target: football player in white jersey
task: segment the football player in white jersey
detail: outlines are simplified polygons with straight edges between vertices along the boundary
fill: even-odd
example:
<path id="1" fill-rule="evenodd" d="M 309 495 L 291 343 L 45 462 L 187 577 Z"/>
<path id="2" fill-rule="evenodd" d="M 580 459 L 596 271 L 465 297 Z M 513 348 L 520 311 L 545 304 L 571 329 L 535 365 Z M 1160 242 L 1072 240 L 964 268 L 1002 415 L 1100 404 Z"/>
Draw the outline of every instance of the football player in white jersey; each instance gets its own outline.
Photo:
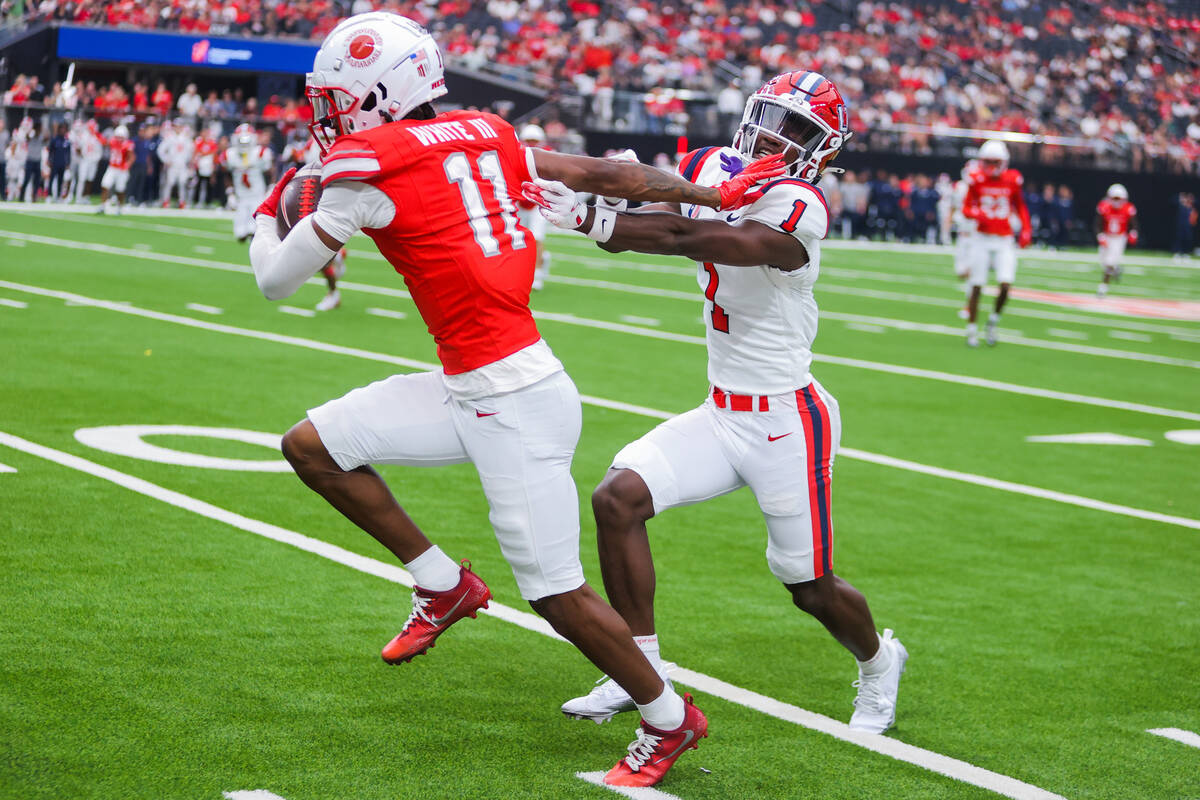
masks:
<path id="1" fill-rule="evenodd" d="M 734 175 L 748 159 L 784 152 L 791 177 L 773 179 L 746 194 L 741 209 L 719 212 L 696 206 L 657 204 L 630 214 L 582 204 L 572 193 L 541 179 L 526 187 L 553 223 L 582 231 L 607 250 L 686 256 L 699 262 L 697 280 L 704 293 L 710 394 L 698 408 L 667 421 L 620 451 L 593 497 L 604 582 L 613 607 L 623 615 L 653 665 L 661 665 L 653 614 L 655 577 L 645 522 L 666 509 L 696 503 L 749 485 L 765 518 L 768 537 L 766 559 L 773 574 L 788 590 L 795 605 L 818 619 L 859 661 L 851 728 L 880 734 L 894 723 L 899 682 L 908 654 L 889 629 L 878 635 L 864 595 L 832 572 L 831 478 L 842 429 L 837 402 L 809 373 L 819 314 L 812 290 L 819 273 L 820 242 L 828 232 L 829 214 L 816 182 L 849 136 L 845 106 L 837 88 L 821 74 L 804 70 L 778 75 L 750 97 L 733 148 L 705 148 L 687 155 L 679 166 L 680 176 L 708 186 Z M 562 706 L 566 715 L 601 722 L 634 706 L 622 688 L 610 681 Z"/>
<path id="2" fill-rule="evenodd" d="M 186 207 L 190 184 L 193 179 L 192 161 L 194 152 L 194 138 L 192 128 L 181 120 L 172 125 L 164 121 L 158 156 L 164 167 L 160 190 L 160 198 L 163 208 L 170 204 L 173 190 L 178 200 L 179 208 Z"/>
<path id="3" fill-rule="evenodd" d="M 231 145 L 224 154 L 224 162 L 231 175 L 232 191 L 234 206 L 233 228 L 235 237 L 240 241 L 246 241 L 255 234 L 254 211 L 268 194 L 264 176 L 272 168 L 274 156 L 270 148 L 259 143 L 259 135 L 250 124 L 243 123 L 235 128 Z"/>

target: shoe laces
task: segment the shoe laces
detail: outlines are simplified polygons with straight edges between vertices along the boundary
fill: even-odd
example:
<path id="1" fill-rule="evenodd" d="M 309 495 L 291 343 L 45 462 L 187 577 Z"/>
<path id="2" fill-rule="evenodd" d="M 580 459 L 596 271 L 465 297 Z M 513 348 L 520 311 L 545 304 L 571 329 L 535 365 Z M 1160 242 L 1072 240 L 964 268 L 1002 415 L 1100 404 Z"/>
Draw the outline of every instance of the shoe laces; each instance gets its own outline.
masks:
<path id="1" fill-rule="evenodd" d="M 641 727 L 636 730 L 637 739 L 628 746 L 629 753 L 624 760 L 627 765 L 632 771 L 637 772 L 656 751 L 663 737 L 647 732 Z"/>
<path id="2" fill-rule="evenodd" d="M 420 618 L 430 625 L 433 625 L 424 608 L 431 602 L 432 598 L 420 595 L 415 590 L 412 595 L 413 610 L 404 625 L 401 631 L 406 632 L 416 619 Z"/>

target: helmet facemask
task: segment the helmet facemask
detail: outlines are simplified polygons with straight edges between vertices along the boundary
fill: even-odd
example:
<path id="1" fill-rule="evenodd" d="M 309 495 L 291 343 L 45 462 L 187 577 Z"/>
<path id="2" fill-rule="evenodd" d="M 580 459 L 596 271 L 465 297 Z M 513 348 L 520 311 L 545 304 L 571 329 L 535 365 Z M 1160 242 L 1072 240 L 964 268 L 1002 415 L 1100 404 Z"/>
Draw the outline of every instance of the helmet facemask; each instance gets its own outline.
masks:
<path id="1" fill-rule="evenodd" d="M 735 138 L 734 146 L 748 159 L 754 159 L 764 142 L 769 143 L 764 155 L 783 153 L 787 164 L 787 174 L 816 183 L 825 167 L 836 155 L 850 134 L 834 130 L 825 121 L 766 96 L 752 95 L 748 102 L 741 125 Z"/>

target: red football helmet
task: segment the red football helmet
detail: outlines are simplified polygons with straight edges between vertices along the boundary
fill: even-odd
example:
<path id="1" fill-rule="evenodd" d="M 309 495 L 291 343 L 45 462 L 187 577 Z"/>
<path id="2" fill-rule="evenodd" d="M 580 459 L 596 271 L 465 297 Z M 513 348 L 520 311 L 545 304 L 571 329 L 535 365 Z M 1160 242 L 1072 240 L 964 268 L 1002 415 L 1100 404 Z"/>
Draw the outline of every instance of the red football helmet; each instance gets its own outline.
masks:
<path id="1" fill-rule="evenodd" d="M 732 143 L 745 157 L 754 158 L 760 136 L 768 136 L 789 146 L 786 152 L 797 151 L 794 159 L 789 163 L 788 174 L 815 183 L 852 134 L 848 128 L 848 115 L 844 101 L 835 85 L 821 74 L 812 71 L 801 70 L 781 74 L 770 80 L 748 99 L 741 124 Z"/>

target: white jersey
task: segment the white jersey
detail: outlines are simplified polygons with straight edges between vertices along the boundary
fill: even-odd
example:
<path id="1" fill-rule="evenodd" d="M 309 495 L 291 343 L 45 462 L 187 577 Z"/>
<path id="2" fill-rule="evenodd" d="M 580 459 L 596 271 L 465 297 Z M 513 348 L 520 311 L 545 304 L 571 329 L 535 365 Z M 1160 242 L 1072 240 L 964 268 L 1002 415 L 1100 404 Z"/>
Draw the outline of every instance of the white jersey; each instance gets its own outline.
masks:
<path id="1" fill-rule="evenodd" d="M 98 136 L 86 126 L 72 132 L 72 143 L 82 162 L 99 162 L 103 155 L 103 144 Z"/>
<path id="2" fill-rule="evenodd" d="M 186 170 L 190 165 L 194 150 L 193 138 L 187 133 L 174 133 L 162 139 L 158 151 L 158 157 L 168 168 L 177 170 L 182 169 Z"/>
<path id="3" fill-rule="evenodd" d="M 265 192 L 265 184 L 264 173 L 270 169 L 274 160 L 272 151 L 267 147 L 255 145 L 249 148 L 231 147 L 225 152 L 225 165 L 231 174 L 234 191 L 240 194 L 257 195 Z"/>
<path id="4" fill-rule="evenodd" d="M 954 183 L 953 191 L 953 219 L 956 231 L 961 236 L 974 234 L 976 230 L 976 221 L 964 216 L 963 210 L 969 183 L 965 180 L 959 180 Z"/>
<path id="5" fill-rule="evenodd" d="M 813 343 L 818 329 L 818 308 L 812 291 L 819 274 L 820 242 L 828 233 L 829 213 L 823 196 L 817 188 L 801 179 L 785 178 L 772 180 L 747 194 L 750 204 L 735 210 L 719 212 L 704 206 L 683 205 L 682 212 L 695 219 L 722 219 L 730 222 L 751 220 L 796 237 L 803 245 L 810 259 L 804 267 L 788 272 L 770 266 L 740 267 L 701 262 L 696 276 L 705 296 L 704 316 L 708 351 L 708 380 L 723 391 L 756 395 L 775 395 L 803 388 L 813 380 L 810 371 Z M 680 175 L 701 185 L 714 186 L 732 176 L 726 165 L 743 163 L 736 150 L 728 147 L 703 149 L 685 157 L 680 165 Z"/>

